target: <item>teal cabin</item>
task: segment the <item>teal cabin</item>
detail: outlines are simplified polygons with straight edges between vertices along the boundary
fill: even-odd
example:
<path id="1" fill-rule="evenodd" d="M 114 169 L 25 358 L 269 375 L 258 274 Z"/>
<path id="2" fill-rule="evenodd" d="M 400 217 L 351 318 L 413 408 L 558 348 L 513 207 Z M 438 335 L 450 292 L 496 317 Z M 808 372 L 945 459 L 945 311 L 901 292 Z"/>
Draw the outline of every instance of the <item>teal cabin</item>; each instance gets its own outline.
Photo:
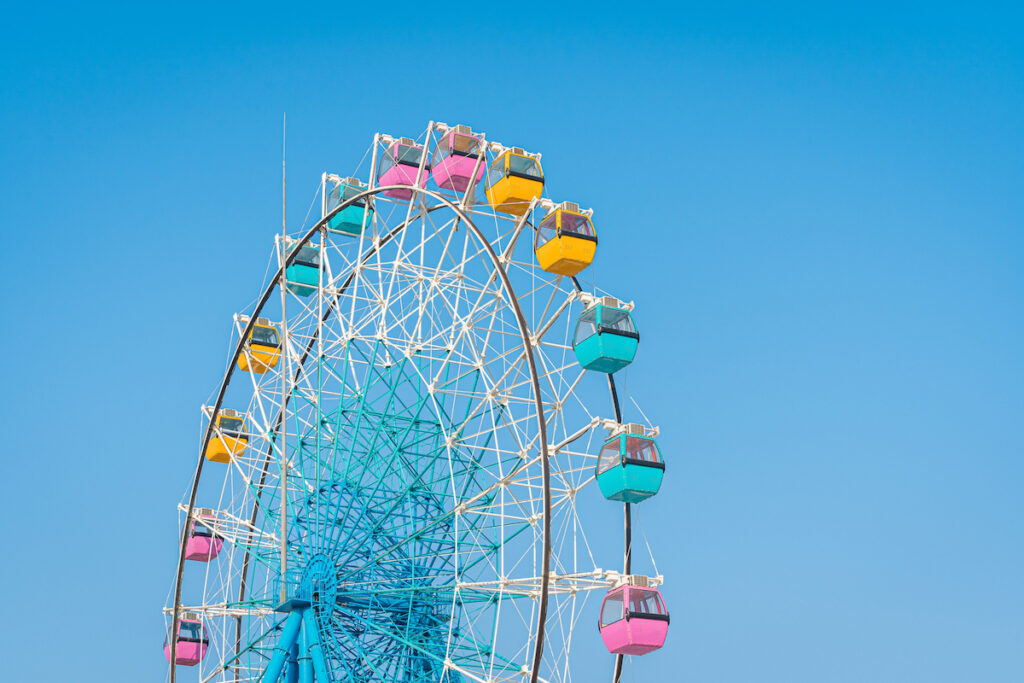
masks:
<path id="1" fill-rule="evenodd" d="M 318 247 L 306 245 L 300 248 L 291 263 L 286 269 L 287 289 L 298 296 L 307 297 L 316 291 L 319 285 L 319 277 L 320 255 Z"/>
<path id="2" fill-rule="evenodd" d="M 329 219 L 327 226 L 330 231 L 357 237 L 361 235 L 365 227 L 370 225 L 373 215 L 373 209 L 368 197 L 364 197 L 353 202 L 339 211 Z M 328 213 L 340 204 L 366 191 L 367 187 L 355 178 L 345 178 L 341 183 L 333 188 L 328 196 L 327 209 Z"/>
<path id="3" fill-rule="evenodd" d="M 621 433 L 606 441 L 600 453 L 596 470 L 596 477 L 600 490 L 606 499 L 628 503 L 638 503 L 654 495 L 659 491 L 664 474 L 665 466 L 655 439 L 645 436 Z"/>
<path id="4" fill-rule="evenodd" d="M 634 359 L 639 343 L 639 335 L 630 312 L 624 308 L 601 303 L 589 308 L 579 317 L 574 335 L 573 350 L 580 365 L 587 370 L 611 374 L 629 365 Z"/>

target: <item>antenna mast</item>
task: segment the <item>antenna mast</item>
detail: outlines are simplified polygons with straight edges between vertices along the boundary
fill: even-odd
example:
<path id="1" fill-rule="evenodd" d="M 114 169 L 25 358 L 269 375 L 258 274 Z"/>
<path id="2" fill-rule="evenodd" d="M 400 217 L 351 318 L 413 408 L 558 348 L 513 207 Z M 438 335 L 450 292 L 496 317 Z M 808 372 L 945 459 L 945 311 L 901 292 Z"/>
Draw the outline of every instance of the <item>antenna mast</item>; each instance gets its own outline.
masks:
<path id="1" fill-rule="evenodd" d="M 282 235 L 286 235 L 286 170 L 285 166 L 286 150 L 286 113 L 283 114 L 282 139 Z"/>
<path id="2" fill-rule="evenodd" d="M 282 428 L 280 488 L 281 503 L 280 514 L 281 533 L 280 552 L 281 567 L 280 580 L 280 599 L 282 603 L 287 599 L 287 566 L 288 562 L 287 551 L 288 524 L 287 469 L 287 434 L 285 413 L 282 413 Z M 286 355 L 288 347 L 288 338 L 287 319 L 285 315 L 285 303 L 284 266 L 287 262 L 288 253 L 285 240 L 287 235 L 286 214 L 286 113 L 284 113 L 282 127 L 282 237 L 279 248 L 279 261 L 282 271 L 282 280 L 280 284 L 282 311 L 282 348 Z M 282 373 L 282 408 L 287 394 L 287 378 L 289 374 L 287 370 Z M 289 362 L 286 356 L 286 368 Z"/>

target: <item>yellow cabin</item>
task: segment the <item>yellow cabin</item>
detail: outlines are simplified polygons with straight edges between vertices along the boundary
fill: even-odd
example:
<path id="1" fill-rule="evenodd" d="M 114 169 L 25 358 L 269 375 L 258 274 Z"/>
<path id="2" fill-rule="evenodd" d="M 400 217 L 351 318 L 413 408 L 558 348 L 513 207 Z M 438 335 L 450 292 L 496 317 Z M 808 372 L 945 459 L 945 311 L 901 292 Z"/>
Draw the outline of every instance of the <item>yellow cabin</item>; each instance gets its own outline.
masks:
<path id="1" fill-rule="evenodd" d="M 240 370 L 262 374 L 276 366 L 280 358 L 281 352 L 281 342 L 277 328 L 267 319 L 258 317 L 251 331 L 244 349 L 237 362 Z"/>
<path id="2" fill-rule="evenodd" d="M 542 219 L 536 232 L 535 253 L 538 263 L 544 271 L 566 276 L 574 276 L 588 266 L 594 259 L 597 243 L 597 237 L 590 216 L 590 211 L 582 212 L 576 203 L 564 202 Z"/>
<path id="3" fill-rule="evenodd" d="M 486 195 L 491 207 L 500 212 L 521 216 L 528 210 L 531 200 L 540 197 L 543 191 L 544 179 L 542 169 L 538 159 L 519 148 L 513 148 L 501 154 L 491 165 L 487 175 Z"/>
<path id="4" fill-rule="evenodd" d="M 223 409 L 217 414 L 213 431 L 205 452 L 205 456 L 209 461 L 227 463 L 234 457 L 238 457 L 243 454 L 247 446 L 248 436 L 245 430 L 244 418 L 242 414 L 230 409 Z"/>

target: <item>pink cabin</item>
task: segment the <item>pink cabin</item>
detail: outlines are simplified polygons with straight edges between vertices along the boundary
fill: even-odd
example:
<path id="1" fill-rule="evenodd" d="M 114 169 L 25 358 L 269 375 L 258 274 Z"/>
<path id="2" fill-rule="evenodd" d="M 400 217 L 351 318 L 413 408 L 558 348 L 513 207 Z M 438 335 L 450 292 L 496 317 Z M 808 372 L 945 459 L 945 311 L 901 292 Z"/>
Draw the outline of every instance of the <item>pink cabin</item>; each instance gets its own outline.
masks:
<path id="1" fill-rule="evenodd" d="M 442 136 L 434 150 L 431 160 L 433 180 L 442 188 L 463 192 L 471 185 L 481 181 L 486 165 L 486 159 L 482 158 L 481 139 L 473 134 L 469 126 L 457 125 Z"/>
<path id="2" fill-rule="evenodd" d="M 198 519 L 192 523 L 186 546 L 185 560 L 208 562 L 217 557 L 223 546 L 223 540 L 208 526 L 202 522 L 204 516 L 200 515 Z"/>
<path id="3" fill-rule="evenodd" d="M 377 177 L 377 186 L 400 185 L 406 185 L 420 187 L 425 187 L 430 170 L 429 164 L 425 164 L 423 170 L 419 171 L 425 150 L 422 145 L 416 145 L 412 139 L 402 137 L 389 146 L 380 162 Z M 412 197 L 413 191 L 405 188 L 382 191 L 387 196 L 407 200 Z"/>
<path id="4" fill-rule="evenodd" d="M 669 615 L 662 597 L 657 589 L 645 586 L 625 585 L 613 589 L 607 594 L 602 605 L 599 628 L 604 645 L 613 654 L 642 655 L 662 647 L 665 641 L 669 624 Z"/>
<path id="5" fill-rule="evenodd" d="M 193 666 L 198 664 L 206 654 L 209 644 L 209 638 L 204 625 L 195 615 L 185 612 L 179 620 L 178 636 L 175 657 L 175 664 L 187 666 Z M 170 632 L 164 640 L 164 650 L 167 661 L 171 662 L 171 651 Z"/>

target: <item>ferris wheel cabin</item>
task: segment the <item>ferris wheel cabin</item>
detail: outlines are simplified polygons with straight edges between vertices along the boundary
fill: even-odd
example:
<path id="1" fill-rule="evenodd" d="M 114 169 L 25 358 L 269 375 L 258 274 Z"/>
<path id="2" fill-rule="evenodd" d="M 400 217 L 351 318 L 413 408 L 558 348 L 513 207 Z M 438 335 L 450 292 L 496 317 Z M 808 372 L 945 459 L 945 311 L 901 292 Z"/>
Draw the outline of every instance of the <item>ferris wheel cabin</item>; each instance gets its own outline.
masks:
<path id="1" fill-rule="evenodd" d="M 194 666 L 200 663 L 207 651 L 209 644 L 209 636 L 204 624 L 196 615 L 186 612 L 179 618 L 177 641 L 174 663 L 178 665 L 189 666 Z M 167 661 L 171 662 L 171 635 L 169 631 L 164 641 L 164 650 Z"/>
<path id="2" fill-rule="evenodd" d="M 248 436 L 246 432 L 243 414 L 230 409 L 222 409 L 216 416 L 214 428 L 205 452 L 205 456 L 209 461 L 227 463 L 234 457 L 242 456 L 247 446 Z"/>
<path id="3" fill-rule="evenodd" d="M 638 503 L 656 494 L 661 488 L 665 465 L 655 439 L 647 436 L 644 427 L 638 424 L 624 425 L 622 431 L 607 440 L 600 452 L 596 469 L 596 480 L 605 499 L 627 503 Z"/>
<path id="4" fill-rule="evenodd" d="M 595 304 L 589 307 L 581 314 L 576 326 L 573 347 L 577 360 L 584 369 L 611 374 L 627 366 L 634 360 L 639 341 L 639 335 L 630 312 L 621 302 L 611 297 L 603 297 Z"/>
<path id="5" fill-rule="evenodd" d="M 563 202 L 554 210 L 548 213 L 540 223 L 536 232 L 535 245 L 535 254 L 539 265 L 544 271 L 565 276 L 574 276 L 592 263 L 596 252 L 597 238 L 589 213 L 580 211 L 578 205 L 572 202 Z"/>
<path id="6" fill-rule="evenodd" d="M 328 230 L 339 233 L 357 237 L 362 234 L 365 225 L 369 225 L 372 221 L 373 209 L 368 197 L 364 197 L 353 202 L 333 215 L 328 221 L 327 226 Z M 344 179 L 329 192 L 326 209 L 328 213 L 345 201 L 350 200 L 368 189 L 359 179 L 352 177 Z"/>
<path id="7" fill-rule="evenodd" d="M 416 144 L 412 139 L 403 137 L 391 143 L 384 154 L 378 170 L 378 186 L 401 185 L 406 185 L 424 188 L 430 171 L 430 164 L 425 164 L 421 172 L 420 167 L 425 151 L 424 146 Z M 385 196 L 406 200 L 410 200 L 414 191 L 404 188 L 382 191 Z"/>
<path id="8" fill-rule="evenodd" d="M 479 182 L 483 176 L 486 164 L 480 137 L 474 135 L 468 126 L 458 125 L 446 132 L 439 140 L 431 158 L 432 176 L 437 185 L 446 189 L 463 192 L 472 184 Z"/>
<path id="9" fill-rule="evenodd" d="M 223 547 L 223 539 L 216 534 L 204 521 L 211 522 L 213 518 L 213 511 L 208 509 L 197 509 L 196 514 L 197 519 L 190 524 L 189 537 L 186 544 L 186 560 L 202 562 L 209 562 L 217 557 Z"/>
<path id="10" fill-rule="evenodd" d="M 316 246 L 307 245 L 298 249 L 290 265 L 286 266 L 286 275 L 287 289 L 298 296 L 307 297 L 316 291 L 319 285 L 320 251 Z"/>
<path id="11" fill-rule="evenodd" d="M 657 589 L 647 586 L 647 577 L 630 576 L 627 584 L 614 588 L 605 595 L 600 614 L 599 627 L 602 640 L 611 654 L 642 655 L 661 648 L 665 642 L 670 621 L 663 597 Z"/>
<path id="12" fill-rule="evenodd" d="M 256 323 L 251 330 L 242 353 L 239 357 L 237 363 L 240 369 L 258 374 L 262 374 L 275 367 L 280 359 L 281 351 L 281 342 L 279 333 L 276 327 L 267 318 L 257 318 Z"/>
<path id="13" fill-rule="evenodd" d="M 520 148 L 512 148 L 502 153 L 491 165 L 487 174 L 486 196 L 491 207 L 496 211 L 520 216 L 526 213 L 532 200 L 541 196 L 544 184 L 544 176 L 539 160 L 539 156 L 531 155 Z"/>

